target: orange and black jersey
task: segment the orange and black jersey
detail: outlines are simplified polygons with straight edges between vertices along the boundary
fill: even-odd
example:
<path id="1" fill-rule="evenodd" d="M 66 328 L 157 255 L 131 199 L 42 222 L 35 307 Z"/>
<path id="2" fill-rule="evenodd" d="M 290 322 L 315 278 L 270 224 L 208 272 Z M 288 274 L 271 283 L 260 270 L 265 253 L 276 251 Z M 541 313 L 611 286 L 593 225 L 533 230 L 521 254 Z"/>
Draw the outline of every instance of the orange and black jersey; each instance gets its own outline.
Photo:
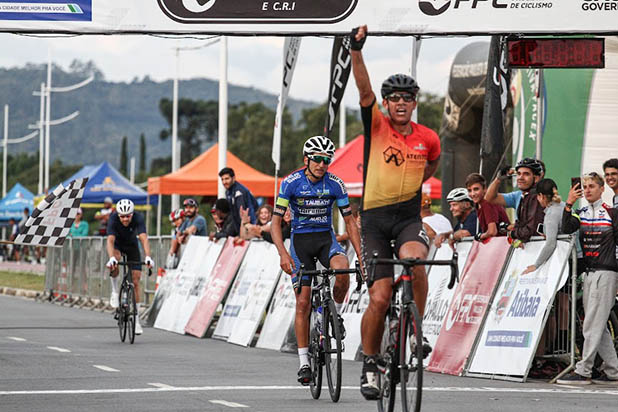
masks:
<path id="1" fill-rule="evenodd" d="M 438 159 L 441 151 L 439 137 L 434 131 L 422 125 L 411 122 L 412 133 L 408 135 L 402 135 L 393 128 L 389 118 L 381 112 L 375 99 L 370 107 L 361 107 L 361 114 L 364 126 L 364 158 L 362 211 L 373 209 L 387 211 L 395 209 L 399 212 L 405 211 L 405 215 L 419 215 L 423 176 L 427 162 Z"/>

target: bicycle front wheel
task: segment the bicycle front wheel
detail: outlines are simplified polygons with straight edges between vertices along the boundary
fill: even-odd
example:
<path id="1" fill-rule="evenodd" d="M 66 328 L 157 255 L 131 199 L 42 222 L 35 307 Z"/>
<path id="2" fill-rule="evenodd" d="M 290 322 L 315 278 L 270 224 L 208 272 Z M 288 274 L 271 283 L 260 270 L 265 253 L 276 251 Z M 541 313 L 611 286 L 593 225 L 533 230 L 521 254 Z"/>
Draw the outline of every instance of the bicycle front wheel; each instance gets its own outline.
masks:
<path id="1" fill-rule="evenodd" d="M 336 308 L 332 299 L 328 306 L 324 308 L 324 349 L 326 372 L 330 395 L 333 402 L 338 402 L 341 391 L 342 367 L 342 347 L 341 332 Z"/>
<path id="2" fill-rule="evenodd" d="M 120 290 L 119 297 L 120 304 L 116 310 L 117 311 L 118 323 L 120 338 L 121 342 L 125 342 L 126 337 L 127 333 L 127 325 L 126 308 L 123 303 L 126 299 L 127 291 L 126 287 L 123 285 Z"/>
<path id="3" fill-rule="evenodd" d="M 421 324 L 422 320 L 415 303 L 413 301 L 406 310 L 402 310 L 400 316 L 399 353 L 402 406 L 403 412 L 417 412 L 421 411 L 422 391 L 423 353 L 423 344 Z"/>
<path id="4" fill-rule="evenodd" d="M 321 348 L 321 334 L 318 328 L 316 316 L 315 312 L 312 309 L 310 323 L 309 361 L 312 373 L 312 380 L 310 384 L 310 390 L 311 394 L 314 399 L 319 399 L 321 392 L 323 371 L 322 368 L 324 352 Z"/>
<path id="5" fill-rule="evenodd" d="M 135 339 L 135 331 L 137 311 L 136 306 L 135 290 L 133 285 L 129 285 L 127 295 L 127 306 L 126 310 L 127 322 L 127 326 L 129 337 L 130 343 L 133 344 Z"/>
<path id="6" fill-rule="evenodd" d="M 380 396 L 377 402 L 377 406 L 378 412 L 393 412 L 395 408 L 396 390 L 396 386 L 399 379 L 399 374 L 397 354 L 396 349 L 390 339 L 389 322 L 388 316 L 385 325 L 381 345 L 378 366 L 379 371 L 378 375 L 378 386 L 380 389 Z"/>

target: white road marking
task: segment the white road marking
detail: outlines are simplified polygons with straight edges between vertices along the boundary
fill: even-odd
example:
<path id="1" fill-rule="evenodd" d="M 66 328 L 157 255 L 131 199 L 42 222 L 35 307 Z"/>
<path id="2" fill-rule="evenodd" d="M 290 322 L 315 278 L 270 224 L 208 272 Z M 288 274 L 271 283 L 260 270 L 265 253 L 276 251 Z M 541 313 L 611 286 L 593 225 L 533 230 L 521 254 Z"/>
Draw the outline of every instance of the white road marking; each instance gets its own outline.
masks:
<path id="1" fill-rule="evenodd" d="M 0 395 L 53 395 L 100 394 L 139 393 L 158 392 L 181 392 L 196 391 L 200 392 L 219 391 L 235 391 L 294 390 L 302 390 L 306 391 L 306 388 L 301 386 L 198 386 L 196 387 L 143 388 L 123 389 L 94 389 L 72 390 L 42 390 L 20 391 L 0 391 Z M 618 388 L 612 389 L 579 389 L 545 388 L 536 389 L 525 387 L 506 387 L 504 388 L 496 387 L 425 387 L 422 390 L 430 392 L 489 392 L 537 394 L 551 393 L 560 394 L 569 394 L 590 395 L 597 396 L 601 395 L 614 396 L 618 397 Z M 358 391 L 360 387 L 354 386 L 343 386 L 342 389 L 349 390 Z M 98 367 L 103 365 L 92 365 Z"/>
<path id="2" fill-rule="evenodd" d="M 8 339 L 9 339 L 20 342 L 25 342 L 26 340 L 26 339 L 19 337 L 8 337 Z"/>
<path id="3" fill-rule="evenodd" d="M 243 404 L 231 402 L 223 400 L 209 400 L 210 403 L 223 405 L 226 406 L 233 408 L 248 408 L 248 406 Z"/>
<path id="4" fill-rule="evenodd" d="M 149 383 L 147 384 L 153 386 L 157 388 L 162 388 L 167 389 L 174 388 L 174 386 L 169 385 L 162 383 Z"/>
<path id="5" fill-rule="evenodd" d="M 97 368 L 104 371 L 111 372 L 120 372 L 119 370 L 103 365 L 93 365 L 93 367 Z"/>
<path id="6" fill-rule="evenodd" d="M 63 353 L 69 353 L 72 352 L 68 349 L 57 347 L 51 346 L 47 346 L 48 349 L 57 351 Z"/>

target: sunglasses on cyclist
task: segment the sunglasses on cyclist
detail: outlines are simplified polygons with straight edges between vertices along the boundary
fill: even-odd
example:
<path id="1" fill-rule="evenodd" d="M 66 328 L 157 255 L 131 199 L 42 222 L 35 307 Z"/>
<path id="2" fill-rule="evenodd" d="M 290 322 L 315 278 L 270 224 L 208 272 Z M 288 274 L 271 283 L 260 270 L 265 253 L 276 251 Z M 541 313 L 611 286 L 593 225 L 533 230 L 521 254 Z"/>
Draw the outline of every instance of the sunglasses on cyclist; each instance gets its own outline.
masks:
<path id="1" fill-rule="evenodd" d="M 329 165 L 331 163 L 332 159 L 332 158 L 327 156 L 311 155 L 306 156 L 311 160 L 317 163 L 321 163 L 322 161 L 325 165 Z"/>
<path id="2" fill-rule="evenodd" d="M 397 103 L 398 102 L 402 99 L 406 102 L 411 102 L 415 101 L 415 96 L 408 94 L 392 93 L 386 97 L 387 100 L 391 102 Z"/>

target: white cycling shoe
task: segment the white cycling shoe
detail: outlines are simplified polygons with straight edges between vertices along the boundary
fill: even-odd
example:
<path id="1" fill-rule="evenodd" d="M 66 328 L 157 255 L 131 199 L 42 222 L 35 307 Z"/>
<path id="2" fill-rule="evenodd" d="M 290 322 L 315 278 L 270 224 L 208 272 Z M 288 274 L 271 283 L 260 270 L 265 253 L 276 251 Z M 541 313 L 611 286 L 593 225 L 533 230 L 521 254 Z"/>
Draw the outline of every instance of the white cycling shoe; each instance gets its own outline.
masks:
<path id="1" fill-rule="evenodd" d="M 141 325 L 138 319 L 136 318 L 135 330 L 135 334 L 138 335 L 139 335 L 143 334 L 143 330 Z"/>
<path id="2" fill-rule="evenodd" d="M 110 298 L 110 306 L 113 308 L 118 308 L 119 306 L 119 294 L 117 293 L 112 292 Z"/>

